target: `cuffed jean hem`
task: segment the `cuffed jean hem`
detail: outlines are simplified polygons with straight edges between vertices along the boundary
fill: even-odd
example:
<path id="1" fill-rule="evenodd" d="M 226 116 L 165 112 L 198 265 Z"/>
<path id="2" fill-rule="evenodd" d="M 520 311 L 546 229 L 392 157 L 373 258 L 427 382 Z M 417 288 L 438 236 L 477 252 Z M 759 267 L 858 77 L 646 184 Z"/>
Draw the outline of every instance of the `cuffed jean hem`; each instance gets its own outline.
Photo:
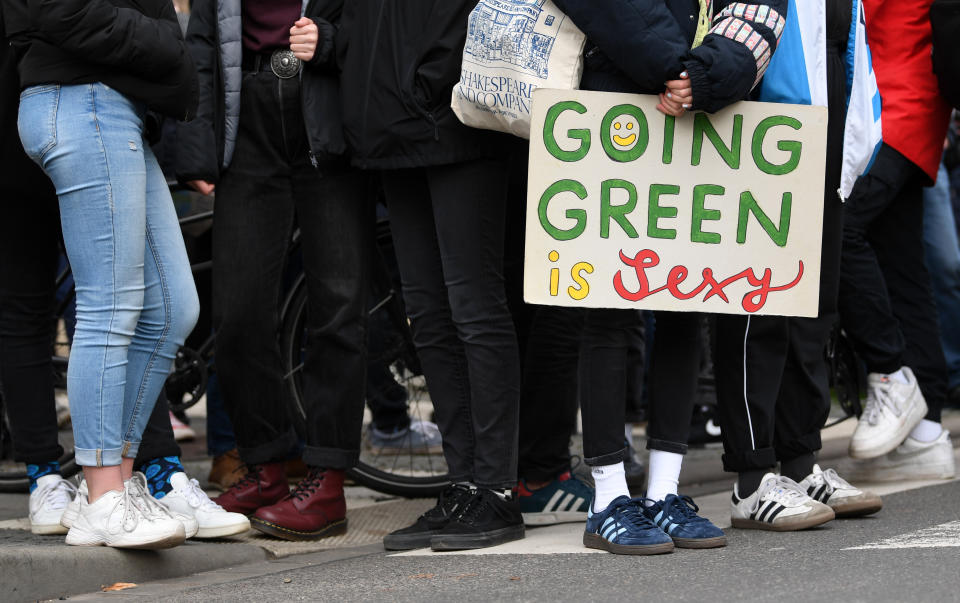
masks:
<path id="1" fill-rule="evenodd" d="M 15 461 L 27 464 L 41 464 L 59 461 L 63 455 L 64 451 L 62 447 L 58 446 L 40 450 L 32 451 L 28 454 L 16 454 Z"/>
<path id="2" fill-rule="evenodd" d="M 89 449 L 75 448 L 75 460 L 76 464 L 82 467 L 95 467 L 118 466 L 121 464 L 123 457 L 123 448 L 111 449 Z"/>
<path id="3" fill-rule="evenodd" d="M 822 447 L 821 432 L 817 432 L 809 433 L 784 443 L 779 443 L 775 445 L 776 456 L 779 461 L 788 461 L 804 455 L 818 452 Z"/>
<path id="4" fill-rule="evenodd" d="M 688 445 L 683 443 L 675 442 L 664 440 L 649 438 L 646 446 L 647 450 L 656 450 L 673 453 L 684 455 L 688 452 Z"/>
<path id="5" fill-rule="evenodd" d="M 298 439 L 295 430 L 292 428 L 273 441 L 254 447 L 248 447 L 238 446 L 238 451 L 243 462 L 252 465 L 283 461 L 287 458 L 290 452 L 298 443 Z"/>
<path id="6" fill-rule="evenodd" d="M 770 469 L 777 465 L 776 451 L 772 448 L 761 449 L 730 454 L 725 453 L 722 457 L 724 471 L 737 473 L 747 471 L 752 471 Z"/>
<path id="7" fill-rule="evenodd" d="M 494 490 L 506 490 L 515 488 L 517 484 L 517 480 L 507 480 L 509 481 L 489 482 L 474 481 L 473 484 L 479 488 Z"/>
<path id="8" fill-rule="evenodd" d="M 612 465 L 624 461 L 628 458 L 629 452 L 626 446 L 619 451 L 594 457 L 584 457 L 585 464 L 592 467 L 595 466 L 603 466 Z"/>
<path id="9" fill-rule="evenodd" d="M 353 450 L 347 450 L 332 448 L 305 446 L 302 453 L 302 459 L 305 464 L 312 467 L 319 467 L 344 470 L 354 467 L 359 459 L 359 451 Z"/>

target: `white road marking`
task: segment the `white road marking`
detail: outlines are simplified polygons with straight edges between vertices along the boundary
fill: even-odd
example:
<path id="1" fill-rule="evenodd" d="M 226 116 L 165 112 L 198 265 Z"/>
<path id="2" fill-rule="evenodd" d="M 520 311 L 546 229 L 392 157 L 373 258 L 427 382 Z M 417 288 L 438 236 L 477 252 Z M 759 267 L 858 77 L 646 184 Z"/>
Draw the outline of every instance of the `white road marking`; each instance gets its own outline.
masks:
<path id="1" fill-rule="evenodd" d="M 886 539 L 877 542 L 855 547 L 849 547 L 844 550 L 891 549 L 920 548 L 960 547 L 960 521 L 953 521 Z"/>

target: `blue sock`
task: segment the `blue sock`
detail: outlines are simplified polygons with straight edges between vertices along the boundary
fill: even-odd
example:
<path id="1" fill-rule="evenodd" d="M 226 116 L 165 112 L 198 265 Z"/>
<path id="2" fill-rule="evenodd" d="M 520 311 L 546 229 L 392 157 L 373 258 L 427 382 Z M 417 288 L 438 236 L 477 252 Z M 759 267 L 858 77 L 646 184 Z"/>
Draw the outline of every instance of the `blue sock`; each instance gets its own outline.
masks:
<path id="1" fill-rule="evenodd" d="M 37 486 L 37 480 L 44 476 L 52 474 L 59 474 L 60 470 L 60 465 L 58 461 L 52 461 L 54 462 L 35 464 L 27 464 L 27 475 L 29 479 L 29 491 L 33 492 Z"/>
<path id="2" fill-rule="evenodd" d="M 161 499 L 173 488 L 169 480 L 173 473 L 185 471 L 178 456 L 170 456 L 168 457 L 160 457 L 146 462 L 140 469 L 146 477 L 149 490 L 151 494 L 157 499 Z"/>

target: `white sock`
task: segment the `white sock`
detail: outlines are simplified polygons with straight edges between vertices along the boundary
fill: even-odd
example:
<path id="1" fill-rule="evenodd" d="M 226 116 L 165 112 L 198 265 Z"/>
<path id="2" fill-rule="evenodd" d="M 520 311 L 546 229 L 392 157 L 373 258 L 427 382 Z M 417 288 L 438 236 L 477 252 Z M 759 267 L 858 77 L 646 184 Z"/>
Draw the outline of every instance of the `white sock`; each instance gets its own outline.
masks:
<path id="1" fill-rule="evenodd" d="M 891 379 L 899 383 L 908 385 L 909 381 L 906 375 L 901 368 L 894 372 L 888 375 Z"/>
<path id="2" fill-rule="evenodd" d="M 925 419 L 924 419 L 910 432 L 910 437 L 921 442 L 931 442 L 937 439 L 940 435 L 942 431 L 942 427 L 940 423 L 935 422 Z"/>
<path id="3" fill-rule="evenodd" d="M 649 455 L 647 488 L 646 497 L 654 501 L 661 501 L 669 494 L 678 494 L 678 484 L 683 458 L 681 454 L 657 450 L 651 450 Z"/>
<path id="4" fill-rule="evenodd" d="M 620 462 L 612 465 L 591 467 L 591 474 L 595 483 L 595 495 L 593 505 L 594 512 L 602 511 L 615 499 L 620 496 L 630 496 L 625 477 L 624 463 Z"/>

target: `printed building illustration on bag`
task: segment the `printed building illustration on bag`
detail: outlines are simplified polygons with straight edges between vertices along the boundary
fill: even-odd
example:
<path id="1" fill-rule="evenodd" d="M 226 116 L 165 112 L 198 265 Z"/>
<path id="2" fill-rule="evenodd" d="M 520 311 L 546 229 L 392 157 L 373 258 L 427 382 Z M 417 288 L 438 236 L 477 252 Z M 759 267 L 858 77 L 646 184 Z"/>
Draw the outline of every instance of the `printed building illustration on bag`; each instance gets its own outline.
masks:
<path id="1" fill-rule="evenodd" d="M 465 59 L 481 64 L 506 63 L 519 70 L 541 79 L 547 79 L 550 54 L 564 18 L 564 14 L 551 14 L 543 9 L 546 0 L 481 0 L 469 19 L 467 43 L 464 51 Z"/>

